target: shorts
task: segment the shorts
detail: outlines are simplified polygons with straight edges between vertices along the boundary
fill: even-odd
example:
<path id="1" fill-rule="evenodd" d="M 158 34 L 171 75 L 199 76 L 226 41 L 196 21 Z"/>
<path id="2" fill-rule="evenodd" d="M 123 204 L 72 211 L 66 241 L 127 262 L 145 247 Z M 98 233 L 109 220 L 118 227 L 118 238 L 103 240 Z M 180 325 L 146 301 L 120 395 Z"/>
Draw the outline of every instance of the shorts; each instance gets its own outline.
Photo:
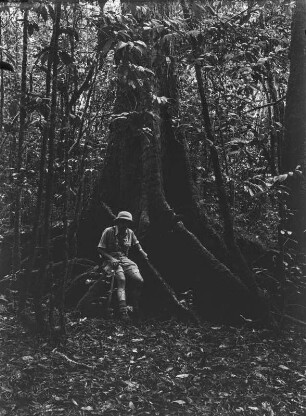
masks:
<path id="1" fill-rule="evenodd" d="M 118 253 L 110 253 L 111 255 L 112 256 L 120 261 L 120 263 L 115 272 L 117 274 L 123 273 L 126 276 L 136 280 L 142 280 L 139 269 L 136 263 L 131 260 L 127 257 Z M 105 262 L 105 266 L 109 268 L 109 262 Z"/>

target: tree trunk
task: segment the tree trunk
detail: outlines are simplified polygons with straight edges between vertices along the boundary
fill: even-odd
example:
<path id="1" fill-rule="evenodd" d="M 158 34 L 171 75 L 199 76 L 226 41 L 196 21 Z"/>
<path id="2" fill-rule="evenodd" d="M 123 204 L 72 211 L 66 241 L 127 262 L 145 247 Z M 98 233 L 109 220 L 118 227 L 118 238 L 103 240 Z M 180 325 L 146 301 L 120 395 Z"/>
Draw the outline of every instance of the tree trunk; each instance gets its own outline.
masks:
<path id="1" fill-rule="evenodd" d="M 39 329 L 42 330 L 44 326 L 44 319 L 41 300 L 44 284 L 47 278 L 51 278 L 52 269 L 48 265 L 50 259 L 51 227 L 51 220 L 53 196 L 54 168 L 55 142 L 55 133 L 57 109 L 57 92 L 58 56 L 58 40 L 60 24 L 61 6 L 60 0 L 55 7 L 55 19 L 53 31 L 52 60 L 52 84 L 51 103 L 50 114 L 48 122 L 48 170 L 46 180 L 46 190 L 44 210 L 44 221 L 42 241 L 42 260 L 41 271 L 35 284 L 34 305 L 37 323 Z"/>
<path id="2" fill-rule="evenodd" d="M 43 254 L 42 249 L 42 215 L 43 201 L 45 189 L 46 171 L 45 167 L 46 165 L 47 152 L 48 136 L 48 124 L 49 112 L 47 108 L 45 118 L 46 124 L 44 124 L 42 131 L 42 140 L 40 152 L 39 173 L 39 177 L 34 217 L 32 237 L 29 249 L 29 257 L 26 268 L 25 273 L 21 275 L 19 283 L 19 299 L 18 310 L 19 314 L 22 314 L 25 308 L 29 288 L 32 278 L 32 274 L 35 268 L 39 267 L 37 263 L 38 259 L 41 259 Z M 46 77 L 46 89 L 45 98 L 49 99 L 51 90 L 51 83 L 52 63 L 51 59 L 48 61 Z M 53 44 L 53 33 L 51 40 L 51 44 Z"/>
<path id="3" fill-rule="evenodd" d="M 285 120 L 285 128 L 282 165 L 282 172 L 294 171 L 297 166 L 300 166 L 304 176 L 300 180 L 292 181 L 288 203 L 288 207 L 292 210 L 295 215 L 289 225 L 298 241 L 300 253 L 305 253 L 306 243 L 306 171 L 306 66 L 306 38 L 305 34 L 306 20 L 306 4 L 304 0 L 297 0 L 292 25 L 292 34 L 290 48 L 290 71 L 286 101 Z"/>
<path id="4" fill-rule="evenodd" d="M 88 256 L 92 258 L 102 231 L 105 227 L 110 225 L 114 217 L 112 213 L 122 209 L 131 211 L 136 221 L 136 231 L 149 255 L 153 267 L 148 267 L 139 262 L 145 280 L 144 297 L 144 304 L 156 310 L 167 306 L 176 316 L 181 312 L 184 316 L 193 315 L 180 302 L 173 300 L 183 292 L 189 290 L 194 292 L 196 309 L 203 317 L 221 320 L 239 320 L 241 315 L 254 318 L 261 318 L 267 312 L 256 292 L 240 281 L 218 257 L 228 261 L 224 244 L 213 230 L 209 227 L 204 213 L 198 208 L 196 192 L 192 183 L 186 143 L 180 131 L 173 128 L 173 112 L 178 111 L 174 106 L 162 107 L 152 100 L 153 94 L 166 96 L 172 101 L 176 99 L 175 73 L 167 67 L 162 68 L 164 61 L 157 62 L 155 83 L 149 77 L 141 80 L 141 89 L 129 80 L 129 56 L 127 52 L 122 59 L 118 71 L 118 87 L 113 119 L 110 128 L 109 144 L 105 163 L 87 212 L 84 216 L 79 231 L 79 256 Z M 149 65 L 149 56 L 144 56 L 137 63 L 133 55 L 133 65 Z M 166 73 L 171 74 L 171 78 L 165 78 Z M 207 244 L 208 249 L 203 245 L 202 240 Z"/>
<path id="5" fill-rule="evenodd" d="M 4 82 L 3 69 L 1 69 L 0 72 L 0 83 L 1 87 L 0 96 L 0 153 L 2 150 L 2 148 L 4 144 L 4 140 L 2 136 L 3 128 L 3 119 L 4 99 L 4 93 L 5 89 Z M 0 16 L 0 43 L 2 46 L 2 16 Z M 0 61 L 2 61 L 3 57 L 3 53 L 1 48 L 0 53 Z"/>
<path id="6" fill-rule="evenodd" d="M 22 63 L 21 82 L 20 105 L 20 117 L 19 132 L 17 153 L 16 170 L 17 177 L 14 212 L 14 240 L 13 263 L 13 271 L 15 272 L 20 269 L 21 258 L 20 245 L 21 210 L 21 199 L 23 179 L 22 170 L 23 145 L 24 141 L 26 116 L 27 113 L 26 108 L 26 90 L 27 84 L 26 80 L 27 72 L 27 48 L 28 14 L 28 10 L 25 9 L 23 21 L 23 46 Z"/>

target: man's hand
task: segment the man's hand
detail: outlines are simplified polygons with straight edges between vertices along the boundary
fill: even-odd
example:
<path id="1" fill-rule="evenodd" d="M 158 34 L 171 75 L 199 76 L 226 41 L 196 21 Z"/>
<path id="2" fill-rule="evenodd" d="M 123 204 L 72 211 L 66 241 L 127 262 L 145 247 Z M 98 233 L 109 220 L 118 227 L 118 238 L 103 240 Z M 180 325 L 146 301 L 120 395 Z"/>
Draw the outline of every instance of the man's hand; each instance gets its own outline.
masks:
<path id="1" fill-rule="evenodd" d="M 141 253 L 144 259 L 147 260 L 148 260 L 148 254 L 143 250 L 141 250 Z"/>
<path id="2" fill-rule="evenodd" d="M 115 269 L 117 269 L 120 263 L 119 260 L 118 260 L 114 258 L 113 257 L 110 261 L 111 266 Z"/>

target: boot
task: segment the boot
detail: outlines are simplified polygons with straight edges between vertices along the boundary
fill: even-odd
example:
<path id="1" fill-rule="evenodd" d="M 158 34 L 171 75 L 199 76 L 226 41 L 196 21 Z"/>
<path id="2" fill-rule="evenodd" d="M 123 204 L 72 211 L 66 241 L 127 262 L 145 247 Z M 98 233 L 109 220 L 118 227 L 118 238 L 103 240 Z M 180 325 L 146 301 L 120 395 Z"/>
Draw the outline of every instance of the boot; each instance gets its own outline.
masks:
<path id="1" fill-rule="evenodd" d="M 133 319 L 138 320 L 140 316 L 139 304 L 139 300 L 140 294 L 139 290 L 135 289 L 137 290 L 132 291 L 131 296 L 131 302 L 133 311 L 132 314 Z"/>
<path id="2" fill-rule="evenodd" d="M 127 322 L 128 320 L 129 322 L 129 317 L 127 309 L 126 302 L 124 301 L 120 301 L 119 304 L 119 315 L 120 319 Z"/>

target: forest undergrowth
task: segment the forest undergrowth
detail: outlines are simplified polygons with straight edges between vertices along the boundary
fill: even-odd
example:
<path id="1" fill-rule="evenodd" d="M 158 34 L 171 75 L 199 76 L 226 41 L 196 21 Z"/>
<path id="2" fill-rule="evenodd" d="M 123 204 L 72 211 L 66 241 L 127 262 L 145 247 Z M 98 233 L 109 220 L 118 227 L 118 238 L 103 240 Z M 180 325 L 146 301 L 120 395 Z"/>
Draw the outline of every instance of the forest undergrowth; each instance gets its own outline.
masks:
<path id="1" fill-rule="evenodd" d="M 13 313 L 3 306 L 0 318 L 1 325 L 0 354 L 0 416 L 43 415 L 202 415 L 264 415 L 271 416 L 306 415 L 306 336 L 304 328 L 289 326 L 279 331 L 246 327 L 235 327 L 206 323 L 199 325 L 188 325 L 171 320 L 166 322 L 148 321 L 127 324 L 113 319 L 90 319 L 68 316 L 66 343 L 50 344 L 47 339 L 37 337 L 18 323 Z"/>

